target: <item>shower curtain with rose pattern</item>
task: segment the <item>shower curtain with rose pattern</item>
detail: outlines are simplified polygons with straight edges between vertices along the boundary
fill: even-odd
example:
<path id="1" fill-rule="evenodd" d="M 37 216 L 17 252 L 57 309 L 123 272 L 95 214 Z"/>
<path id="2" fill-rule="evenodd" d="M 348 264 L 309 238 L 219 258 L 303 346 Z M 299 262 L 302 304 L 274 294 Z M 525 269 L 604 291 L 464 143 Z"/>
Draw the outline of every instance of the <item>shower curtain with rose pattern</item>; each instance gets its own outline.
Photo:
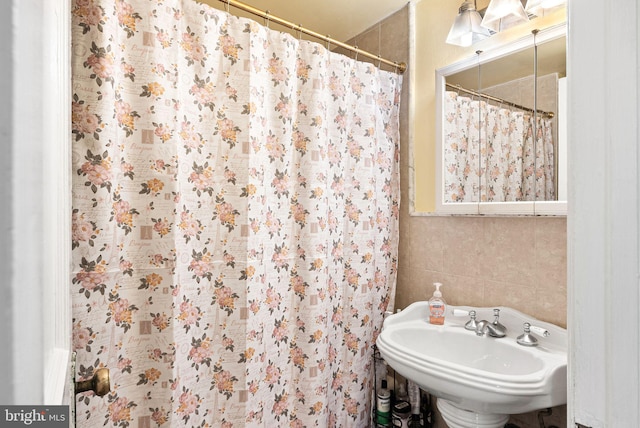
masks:
<path id="1" fill-rule="evenodd" d="M 465 96 L 460 96 L 454 91 L 446 91 L 444 98 L 443 144 L 444 164 L 444 202 L 500 202 L 546 200 L 555 200 L 554 171 L 554 145 L 551 119 L 536 116 L 536 138 L 533 137 L 533 118 L 531 114 L 499 107 Z"/>
<path id="2" fill-rule="evenodd" d="M 397 261 L 399 185 L 398 166 L 398 108 L 402 77 L 328 51 L 320 44 L 304 41 L 190 0 L 75 0 L 73 8 L 73 267 L 72 272 L 74 349 L 78 352 L 78 378 L 87 377 L 104 365 L 111 371 L 111 392 L 103 398 L 78 394 L 78 420 L 81 427 L 352 427 L 369 425 L 373 384 L 372 346 L 381 327 L 384 311 L 393 307 Z"/>

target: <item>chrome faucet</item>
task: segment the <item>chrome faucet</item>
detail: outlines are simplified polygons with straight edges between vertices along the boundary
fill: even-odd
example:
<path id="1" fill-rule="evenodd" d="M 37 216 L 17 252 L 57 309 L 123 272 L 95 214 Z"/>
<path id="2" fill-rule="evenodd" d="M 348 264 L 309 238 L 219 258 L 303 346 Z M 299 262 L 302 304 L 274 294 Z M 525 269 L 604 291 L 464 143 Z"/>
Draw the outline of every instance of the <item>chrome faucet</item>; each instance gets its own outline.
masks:
<path id="1" fill-rule="evenodd" d="M 480 320 L 477 324 L 475 331 L 477 336 L 483 336 L 488 334 L 489 336 L 499 338 L 506 336 L 506 331 L 496 327 L 494 324 L 486 320 Z"/>
<path id="2" fill-rule="evenodd" d="M 466 330 L 475 331 L 477 325 L 476 318 L 476 311 L 474 310 L 469 310 L 469 311 L 461 309 L 454 309 L 452 313 L 455 316 L 467 316 L 467 315 L 471 318 L 467 321 L 464 327 Z"/>
<path id="3" fill-rule="evenodd" d="M 519 345 L 531 347 L 538 346 L 538 340 L 534 337 L 532 333 L 535 333 L 543 337 L 551 336 L 550 335 L 549 331 L 545 329 L 540 327 L 534 326 L 527 322 L 523 324 L 524 329 L 524 333 L 516 338 Z"/>
<path id="4" fill-rule="evenodd" d="M 474 331 L 476 329 L 477 325 L 476 316 L 476 311 L 474 310 L 470 310 L 472 311 L 469 311 L 470 320 L 465 324 L 465 329 Z"/>

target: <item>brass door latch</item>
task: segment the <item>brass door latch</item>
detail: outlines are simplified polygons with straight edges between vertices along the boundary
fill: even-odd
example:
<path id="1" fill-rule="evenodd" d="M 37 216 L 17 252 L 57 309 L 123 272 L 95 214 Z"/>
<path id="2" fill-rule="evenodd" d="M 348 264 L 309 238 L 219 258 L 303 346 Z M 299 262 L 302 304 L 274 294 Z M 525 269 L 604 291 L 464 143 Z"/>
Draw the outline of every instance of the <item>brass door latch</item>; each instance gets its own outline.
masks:
<path id="1" fill-rule="evenodd" d="M 93 377 L 90 379 L 82 381 L 75 381 L 75 388 L 74 392 L 76 394 L 88 391 L 92 391 L 99 396 L 103 396 L 107 394 L 110 390 L 110 383 L 109 368 L 98 368 L 94 373 Z"/>
<path id="2" fill-rule="evenodd" d="M 76 361 L 77 355 L 76 351 L 71 353 L 70 369 L 68 374 L 67 391 L 70 397 L 71 428 L 76 428 L 76 404 L 75 395 L 82 392 L 93 391 L 96 395 L 101 397 L 107 394 L 110 390 L 110 376 L 108 368 L 100 368 L 95 371 L 92 378 L 84 381 L 75 381 L 76 367 Z"/>

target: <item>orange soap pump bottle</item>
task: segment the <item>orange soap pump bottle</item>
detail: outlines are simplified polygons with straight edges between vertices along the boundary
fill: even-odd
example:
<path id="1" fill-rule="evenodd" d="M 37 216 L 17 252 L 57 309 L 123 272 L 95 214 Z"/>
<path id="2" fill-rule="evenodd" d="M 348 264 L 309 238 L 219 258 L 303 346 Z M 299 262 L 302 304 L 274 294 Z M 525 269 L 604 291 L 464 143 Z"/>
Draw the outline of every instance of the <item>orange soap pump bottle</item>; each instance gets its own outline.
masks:
<path id="1" fill-rule="evenodd" d="M 430 314 L 429 321 L 431 324 L 440 325 L 444 325 L 446 303 L 442 296 L 440 288 L 443 284 L 437 282 L 433 285 L 437 288 L 434 292 L 432 297 L 428 300 L 429 306 L 429 310 Z"/>

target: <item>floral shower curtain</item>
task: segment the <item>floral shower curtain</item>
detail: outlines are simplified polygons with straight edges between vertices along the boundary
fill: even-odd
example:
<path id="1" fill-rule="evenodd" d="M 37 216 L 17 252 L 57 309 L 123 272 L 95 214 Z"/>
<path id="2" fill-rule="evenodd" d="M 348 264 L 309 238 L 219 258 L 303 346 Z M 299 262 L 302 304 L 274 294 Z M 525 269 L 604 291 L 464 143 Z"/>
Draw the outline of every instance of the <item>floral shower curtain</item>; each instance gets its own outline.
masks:
<path id="1" fill-rule="evenodd" d="M 98 366 L 110 367 L 112 390 L 105 398 L 79 395 L 78 414 L 79 426 L 116 427 L 368 426 L 372 388 L 372 345 L 381 326 L 384 311 L 393 307 L 397 259 L 399 186 L 398 165 L 398 112 L 401 77 L 328 51 L 320 44 L 303 41 L 189 0 L 76 0 L 73 9 L 73 318 L 74 347 L 78 354 L 78 377 L 88 377 Z"/>
<path id="2" fill-rule="evenodd" d="M 494 106 L 482 101 L 459 95 L 454 91 L 446 91 L 445 95 L 444 110 L 445 118 L 443 131 L 445 168 L 444 173 L 445 202 L 495 202 L 549 200 L 555 200 L 554 171 L 554 147 L 551 118 L 537 117 L 535 145 L 533 135 L 533 116 L 527 113 Z"/>

